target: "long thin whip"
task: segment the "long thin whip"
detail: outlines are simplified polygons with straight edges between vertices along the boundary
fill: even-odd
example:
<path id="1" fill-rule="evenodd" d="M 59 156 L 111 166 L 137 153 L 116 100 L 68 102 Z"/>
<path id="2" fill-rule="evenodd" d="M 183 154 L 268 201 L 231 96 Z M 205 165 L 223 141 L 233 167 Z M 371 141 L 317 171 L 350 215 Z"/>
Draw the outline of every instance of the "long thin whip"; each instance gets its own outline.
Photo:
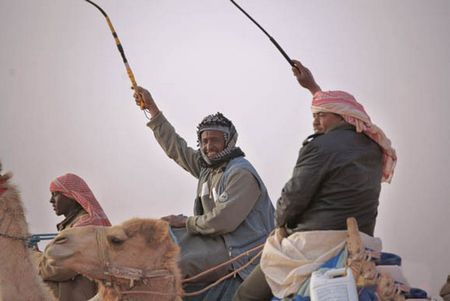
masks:
<path id="1" fill-rule="evenodd" d="M 102 14 L 105 17 L 112 34 L 116 43 L 118 49 L 121 55 L 124 65 L 125 65 L 128 76 L 132 84 L 132 86 L 135 92 L 137 92 L 137 88 L 138 86 L 136 82 L 135 77 L 131 68 L 129 65 L 122 45 L 114 28 L 110 19 L 106 13 L 100 6 L 93 2 L 89 0 L 84 0 L 87 2 L 91 4 L 97 8 Z M 145 106 L 145 104 L 140 94 L 138 93 L 137 94 L 139 98 L 139 104 L 141 109 L 144 110 Z"/>
<path id="2" fill-rule="evenodd" d="M 283 49 L 273 37 L 257 22 L 241 7 L 234 1 L 233 0 L 229 0 L 244 14 L 266 35 L 279 51 L 292 67 L 296 68 L 291 59 Z"/>

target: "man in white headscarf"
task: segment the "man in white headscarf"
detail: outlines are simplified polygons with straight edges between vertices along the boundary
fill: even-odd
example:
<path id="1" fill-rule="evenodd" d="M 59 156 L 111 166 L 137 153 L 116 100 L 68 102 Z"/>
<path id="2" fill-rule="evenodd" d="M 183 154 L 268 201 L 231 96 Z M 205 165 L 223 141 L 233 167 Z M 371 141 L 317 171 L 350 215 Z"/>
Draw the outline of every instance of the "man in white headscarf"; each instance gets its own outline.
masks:
<path id="1" fill-rule="evenodd" d="M 151 119 L 148 124 L 165 153 L 180 166 L 198 179 L 197 193 L 192 216 L 172 215 L 162 218 L 170 223 L 180 242 L 182 254 L 180 264 L 184 276 L 188 277 L 243 253 L 265 242 L 274 225 L 274 210 L 265 186 L 255 169 L 244 157 L 244 153 L 236 145 L 238 134 L 232 122 L 220 113 L 206 116 L 198 126 L 197 131 L 199 150 L 188 147 L 186 141 L 176 133 L 173 127 L 158 108 L 149 92 L 140 87 L 135 96 L 139 104 L 138 93 L 143 97 L 146 110 L 150 111 Z M 235 276 L 210 289 L 199 296 L 191 298 L 185 297 L 185 300 L 230 300 L 238 286 L 250 273 L 256 264 L 256 262 L 243 269 L 240 269 L 251 258 L 247 256 L 227 266 L 223 272 L 215 275 L 209 275 L 198 283 L 183 287 L 187 292 L 200 289 L 224 274 L 238 270 Z M 177 229 L 181 229 L 181 235 Z"/>

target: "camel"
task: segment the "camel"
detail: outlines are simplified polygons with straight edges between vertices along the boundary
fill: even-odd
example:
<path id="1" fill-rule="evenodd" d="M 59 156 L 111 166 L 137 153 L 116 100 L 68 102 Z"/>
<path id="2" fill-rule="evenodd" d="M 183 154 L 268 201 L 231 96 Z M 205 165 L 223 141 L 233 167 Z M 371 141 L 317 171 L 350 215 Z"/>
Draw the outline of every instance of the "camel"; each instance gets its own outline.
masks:
<path id="1" fill-rule="evenodd" d="M 92 300 L 114 301 L 123 300 L 131 300 L 135 301 L 146 300 L 164 301 L 181 300 L 182 289 L 181 282 L 181 274 L 177 264 L 179 253 L 179 248 L 173 240 L 169 231 L 169 224 L 163 220 L 134 218 L 123 223 L 112 227 L 91 226 L 72 228 L 61 231 L 46 248 L 45 255 L 57 266 L 74 270 L 90 278 L 99 281 L 99 292 Z"/>
<path id="2" fill-rule="evenodd" d="M 0 175 L 0 248 L 1 252 L 0 261 L 0 300 L 33 301 L 49 301 L 56 300 L 49 288 L 44 284 L 35 266 L 32 262 L 31 254 L 25 243 L 28 237 L 28 226 L 25 218 L 23 206 L 17 188 L 8 182 L 12 174 Z"/>

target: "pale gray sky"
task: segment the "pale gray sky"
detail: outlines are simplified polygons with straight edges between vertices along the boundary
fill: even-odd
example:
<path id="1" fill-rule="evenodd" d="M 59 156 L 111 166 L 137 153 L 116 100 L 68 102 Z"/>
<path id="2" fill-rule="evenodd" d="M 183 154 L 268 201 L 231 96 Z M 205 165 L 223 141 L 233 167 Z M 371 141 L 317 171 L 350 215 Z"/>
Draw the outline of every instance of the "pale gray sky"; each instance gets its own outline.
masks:
<path id="1" fill-rule="evenodd" d="M 191 214 L 196 180 L 166 157 L 145 125 L 146 119 L 134 104 L 128 78 L 104 18 L 95 8 L 81 0 L 0 0 L 0 157 L 6 170 L 12 170 L 21 191 L 32 233 L 53 232 L 58 221 L 49 204 L 48 182 L 62 174 L 72 171 L 86 179 L 114 224 L 135 216 L 156 217 L 172 213 Z M 363 104 L 374 122 L 390 137 L 398 153 L 399 160 L 392 184 L 383 184 L 376 233 L 383 241 L 384 250 L 402 255 L 405 274 L 413 286 L 424 288 L 435 297 L 450 271 L 448 221 L 450 215 L 449 154 L 450 145 L 448 115 L 450 111 L 450 2 L 446 0 L 342 0 L 338 1 L 270 0 L 240 0 L 240 4 L 274 36 L 292 58 L 301 59 L 312 71 L 323 89 L 349 91 Z M 192 146 L 196 145 L 195 127 L 204 115 L 220 111 L 233 120 L 240 135 L 238 143 L 264 179 L 274 202 L 291 174 L 302 140 L 311 133 L 310 95 L 298 86 L 287 63 L 266 37 L 227 0 L 135 0 L 131 1 L 97 0 L 109 15 L 118 33 L 139 84 L 149 89 L 168 118 Z"/>

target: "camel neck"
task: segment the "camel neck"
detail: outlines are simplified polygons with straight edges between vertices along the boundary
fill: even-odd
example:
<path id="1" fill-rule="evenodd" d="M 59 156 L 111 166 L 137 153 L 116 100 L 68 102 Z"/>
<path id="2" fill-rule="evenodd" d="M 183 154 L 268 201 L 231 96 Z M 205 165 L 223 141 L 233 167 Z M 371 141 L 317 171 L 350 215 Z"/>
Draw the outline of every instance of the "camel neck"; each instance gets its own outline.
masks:
<path id="1" fill-rule="evenodd" d="M 18 295 L 23 300 L 44 301 L 55 300 L 43 283 L 35 268 L 31 259 L 31 251 L 26 248 L 25 242 L 21 239 L 12 239 L 8 237 L 0 236 L 0 249 L 3 253 L 0 257 L 0 294 L 3 300 L 17 300 Z M 22 204 L 18 193 L 15 188 L 11 186 L 0 197 L 0 216 L 3 216 L 0 220 L 0 231 L 4 231 L 11 236 L 24 237 L 28 236 L 28 227 L 25 218 Z"/>

